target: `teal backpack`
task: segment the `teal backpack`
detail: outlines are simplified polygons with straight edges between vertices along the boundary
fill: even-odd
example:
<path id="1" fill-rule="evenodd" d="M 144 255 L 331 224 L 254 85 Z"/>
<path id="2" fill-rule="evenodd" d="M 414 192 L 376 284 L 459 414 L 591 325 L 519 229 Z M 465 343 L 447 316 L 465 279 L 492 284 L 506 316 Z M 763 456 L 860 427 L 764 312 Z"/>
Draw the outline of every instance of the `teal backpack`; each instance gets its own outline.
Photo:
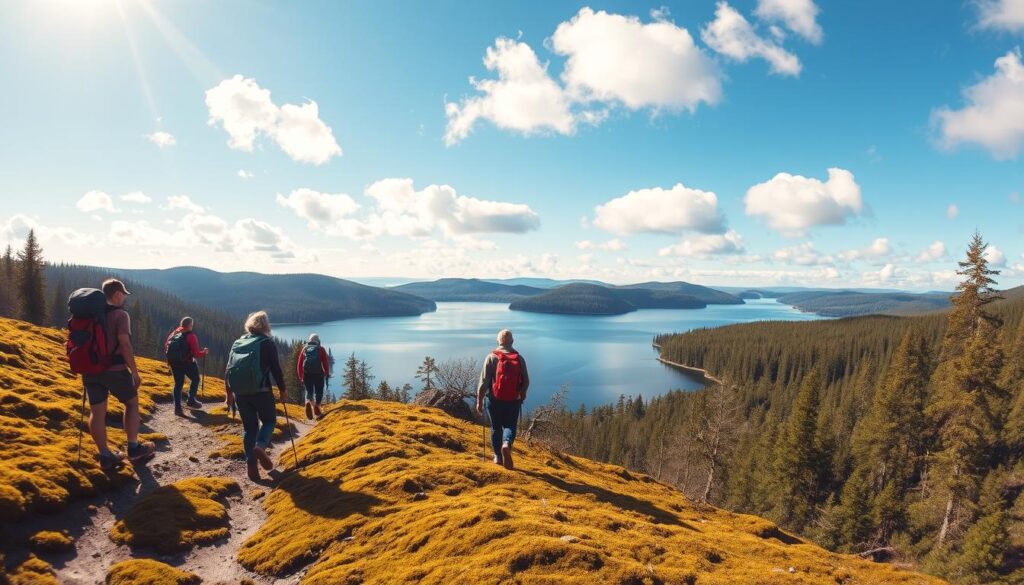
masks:
<path id="1" fill-rule="evenodd" d="M 269 390 L 269 384 L 262 366 L 260 356 L 260 349 L 263 342 L 268 341 L 268 337 L 261 335 L 246 334 L 233 343 L 228 357 L 226 373 L 226 382 L 234 395 L 249 395 Z"/>

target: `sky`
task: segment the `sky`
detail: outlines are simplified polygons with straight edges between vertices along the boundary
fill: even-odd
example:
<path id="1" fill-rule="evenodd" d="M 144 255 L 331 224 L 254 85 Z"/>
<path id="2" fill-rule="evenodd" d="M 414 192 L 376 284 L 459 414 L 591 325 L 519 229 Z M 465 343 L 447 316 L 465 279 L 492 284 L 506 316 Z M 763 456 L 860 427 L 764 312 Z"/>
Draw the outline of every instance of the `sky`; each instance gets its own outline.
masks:
<path id="1" fill-rule="evenodd" d="M 616 283 L 679 280 L 718 286 L 872 287 L 950 291 L 971 233 L 981 231 L 1001 287 L 1024 284 L 1024 64 L 1024 0 L 892 1 L 753 0 L 662 2 L 260 2 L 179 0 L 0 0 L 0 242 L 18 247 L 34 228 L 49 261 L 129 268 L 198 265 L 222 271 L 315 272 L 348 278 L 514 277 L 594 278 Z"/>

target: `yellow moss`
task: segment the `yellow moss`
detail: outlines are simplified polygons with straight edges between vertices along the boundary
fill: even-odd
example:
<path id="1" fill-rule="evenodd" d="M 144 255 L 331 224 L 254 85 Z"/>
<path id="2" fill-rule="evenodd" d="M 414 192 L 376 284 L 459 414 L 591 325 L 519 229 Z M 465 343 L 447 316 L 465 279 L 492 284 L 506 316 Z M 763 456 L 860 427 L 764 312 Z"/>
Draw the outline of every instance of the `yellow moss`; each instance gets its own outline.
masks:
<path id="1" fill-rule="evenodd" d="M 96 462 L 96 449 L 87 433 L 82 442 L 82 469 L 75 466 L 82 406 L 82 388 L 80 378 L 71 374 L 65 360 L 64 333 L 55 329 L 42 328 L 20 321 L 0 318 L 0 462 L 0 521 L 15 521 L 31 510 L 59 512 L 71 497 L 94 494 L 98 490 L 134 479 L 129 465 L 111 475 L 103 474 Z M 138 363 L 143 381 L 140 391 L 140 411 L 145 419 L 151 414 L 156 394 L 167 394 L 166 381 L 169 375 L 167 365 L 153 360 L 139 359 Z M 124 409 L 115 398 L 108 402 L 108 422 L 119 425 Z M 109 426 L 109 437 L 112 445 L 125 446 L 125 436 L 121 430 Z"/>
<path id="2" fill-rule="evenodd" d="M 239 491 L 238 484 L 230 478 L 213 477 L 209 478 L 189 478 L 156 489 L 139 500 L 112 528 L 110 537 L 115 542 L 136 547 L 149 547 L 162 552 L 185 550 L 195 545 L 211 542 L 228 535 L 229 525 L 226 508 L 217 498 L 221 499 L 229 493 Z"/>
<path id="3" fill-rule="evenodd" d="M 674 489 L 622 468 L 558 454 L 540 446 L 516 445 L 517 471 L 507 471 L 486 461 L 479 428 L 431 409 L 374 401 L 342 402 L 297 444 L 302 469 L 286 478 L 263 499 L 268 519 L 240 550 L 237 558 L 245 566 L 265 574 L 283 574 L 312 564 L 302 579 L 304 584 L 504 582 L 577 584 L 729 584 L 733 583 L 796 584 L 939 584 L 941 580 L 829 552 L 785 533 L 767 520 L 694 505 Z"/>
<path id="4" fill-rule="evenodd" d="M 70 549 L 73 545 L 74 539 L 64 532 L 50 531 L 40 531 L 30 537 L 29 542 L 33 549 L 44 551 L 61 551 Z"/>
<path id="5" fill-rule="evenodd" d="M 31 554 L 26 560 L 7 575 L 7 582 L 11 585 L 58 585 L 58 581 L 52 566 L 48 563 Z"/>
<path id="6" fill-rule="evenodd" d="M 109 569 L 105 581 L 107 585 L 193 585 L 198 584 L 202 581 L 197 575 L 180 570 L 160 562 L 148 559 L 132 559 L 114 564 Z"/>

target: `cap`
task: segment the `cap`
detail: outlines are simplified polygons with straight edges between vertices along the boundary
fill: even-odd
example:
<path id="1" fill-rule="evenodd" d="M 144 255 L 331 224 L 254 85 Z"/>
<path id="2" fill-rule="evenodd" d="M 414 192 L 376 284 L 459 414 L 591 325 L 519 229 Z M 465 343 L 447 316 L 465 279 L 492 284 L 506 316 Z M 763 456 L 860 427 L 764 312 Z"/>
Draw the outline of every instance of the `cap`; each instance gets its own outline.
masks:
<path id="1" fill-rule="evenodd" d="M 131 294 L 120 280 L 112 278 L 104 281 L 101 287 L 102 291 L 107 297 L 111 297 L 116 292 L 122 292 L 127 295 L 131 295 Z"/>

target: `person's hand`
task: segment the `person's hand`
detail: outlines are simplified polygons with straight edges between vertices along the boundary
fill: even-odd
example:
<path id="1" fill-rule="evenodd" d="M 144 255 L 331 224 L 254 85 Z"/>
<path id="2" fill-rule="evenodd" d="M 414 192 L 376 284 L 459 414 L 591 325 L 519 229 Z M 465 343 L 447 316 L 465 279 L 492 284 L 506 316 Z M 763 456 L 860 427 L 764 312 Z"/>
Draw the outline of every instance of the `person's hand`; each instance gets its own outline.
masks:
<path id="1" fill-rule="evenodd" d="M 477 399 L 476 404 L 476 410 L 479 415 L 483 415 L 483 402 L 481 399 Z"/>
<path id="2" fill-rule="evenodd" d="M 280 400 L 283 403 L 287 402 L 287 395 L 285 390 L 281 389 L 279 392 Z"/>
<path id="3" fill-rule="evenodd" d="M 233 394 L 229 390 L 226 394 L 225 401 L 225 405 L 229 410 L 234 403 L 234 398 Z"/>
<path id="4" fill-rule="evenodd" d="M 204 347 L 201 352 L 203 356 L 205 356 L 209 353 L 209 349 L 208 347 Z"/>
<path id="5" fill-rule="evenodd" d="M 141 378 L 137 372 L 133 372 L 132 374 L 132 378 L 134 386 L 136 390 L 141 386 Z"/>

